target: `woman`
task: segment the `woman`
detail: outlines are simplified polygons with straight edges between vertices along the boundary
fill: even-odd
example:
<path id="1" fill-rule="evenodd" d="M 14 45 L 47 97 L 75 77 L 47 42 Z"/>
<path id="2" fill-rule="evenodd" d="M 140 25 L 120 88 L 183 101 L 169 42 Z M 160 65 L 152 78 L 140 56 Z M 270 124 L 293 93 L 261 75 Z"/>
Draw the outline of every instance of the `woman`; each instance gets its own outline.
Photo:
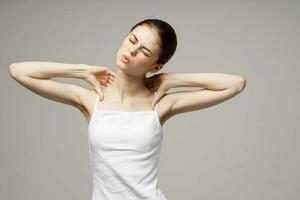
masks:
<path id="1" fill-rule="evenodd" d="M 88 121 L 89 144 L 91 167 L 93 174 L 93 200 L 108 199 L 118 200 L 155 199 L 167 199 L 163 193 L 158 187 L 158 165 L 160 149 L 163 136 L 162 126 L 168 119 L 176 114 L 198 110 L 218 104 L 234 96 L 243 90 L 246 82 L 243 77 L 231 74 L 211 73 L 162 73 L 146 78 L 147 72 L 158 73 L 173 55 L 176 49 L 177 41 L 174 29 L 167 23 L 158 19 L 146 19 L 133 26 L 123 41 L 117 53 L 116 62 L 118 68 L 116 73 L 104 66 L 90 66 L 83 64 L 68 64 L 48 62 L 23 62 L 11 64 L 10 69 L 11 76 L 22 85 L 34 92 L 49 99 L 74 106 L 82 112 Z M 88 89 L 75 84 L 59 83 L 49 78 L 63 76 L 83 79 L 92 85 L 93 89 Z M 202 90 L 167 93 L 168 90 L 175 87 L 198 87 Z"/>

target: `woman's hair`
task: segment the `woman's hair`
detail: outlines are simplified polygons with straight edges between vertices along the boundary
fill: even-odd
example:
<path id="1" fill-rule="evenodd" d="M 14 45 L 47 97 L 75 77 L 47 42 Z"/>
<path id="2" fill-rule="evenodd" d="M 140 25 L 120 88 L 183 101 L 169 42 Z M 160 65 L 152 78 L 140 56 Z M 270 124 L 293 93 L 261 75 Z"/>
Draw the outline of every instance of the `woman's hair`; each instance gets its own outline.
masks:
<path id="1" fill-rule="evenodd" d="M 161 44 L 160 43 L 161 48 L 161 52 L 156 63 L 159 64 L 163 64 L 163 65 L 168 62 L 175 52 L 177 45 L 177 39 L 175 31 L 172 27 L 171 25 L 164 21 L 159 19 L 146 19 L 144 20 L 139 22 L 130 29 L 131 33 L 137 26 L 142 25 L 147 25 L 151 28 L 154 28 L 157 32 L 160 38 Z"/>

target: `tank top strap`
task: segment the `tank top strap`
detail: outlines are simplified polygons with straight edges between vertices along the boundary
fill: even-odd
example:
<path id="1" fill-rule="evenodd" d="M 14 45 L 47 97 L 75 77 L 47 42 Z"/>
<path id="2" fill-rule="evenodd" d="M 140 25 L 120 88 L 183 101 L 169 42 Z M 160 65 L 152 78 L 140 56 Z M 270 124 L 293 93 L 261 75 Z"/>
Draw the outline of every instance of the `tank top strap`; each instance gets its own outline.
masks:
<path id="1" fill-rule="evenodd" d="M 158 101 L 155 106 L 155 110 L 157 113 L 158 107 Z M 155 97 L 157 93 L 158 92 L 155 92 Z"/>
<path id="2" fill-rule="evenodd" d="M 156 113 L 158 109 L 158 103 L 157 101 L 155 108 Z"/>
<path id="3" fill-rule="evenodd" d="M 96 98 L 93 109 L 93 114 L 95 112 L 98 106 L 98 104 L 100 97 L 98 93 L 96 93 Z"/>

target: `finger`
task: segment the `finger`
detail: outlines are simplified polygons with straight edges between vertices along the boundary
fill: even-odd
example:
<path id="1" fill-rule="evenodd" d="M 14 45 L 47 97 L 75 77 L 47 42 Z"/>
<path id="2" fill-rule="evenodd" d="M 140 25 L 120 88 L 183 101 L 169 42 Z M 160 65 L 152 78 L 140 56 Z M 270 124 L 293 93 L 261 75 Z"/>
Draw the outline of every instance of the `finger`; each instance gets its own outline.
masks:
<path id="1" fill-rule="evenodd" d="M 115 73 L 111 70 L 108 68 L 106 68 L 104 72 L 104 76 L 108 77 L 111 76 L 115 76 Z"/>
<path id="2" fill-rule="evenodd" d="M 103 84 L 101 85 L 108 86 L 111 84 L 111 83 L 110 79 L 105 79 L 107 80 L 102 80 Z"/>
<path id="3" fill-rule="evenodd" d="M 111 75 L 109 71 L 106 71 L 104 77 L 107 79 L 109 79 Z"/>
<path id="4" fill-rule="evenodd" d="M 109 69 L 108 70 L 110 75 L 114 77 L 116 77 L 116 73 Z"/>
<path id="5" fill-rule="evenodd" d="M 114 81 L 115 79 L 115 77 L 111 76 L 110 75 L 110 80 Z"/>
<path id="6" fill-rule="evenodd" d="M 100 84 L 106 86 L 106 80 L 99 80 Z M 94 85 L 98 85 L 95 81 L 94 84 Z"/>
<path id="7" fill-rule="evenodd" d="M 111 75 L 115 78 L 117 75 L 115 72 L 112 72 Z"/>
<path id="8" fill-rule="evenodd" d="M 112 84 L 114 80 L 112 78 L 111 80 L 110 78 L 109 83 Z"/>
<path id="9" fill-rule="evenodd" d="M 103 93 L 99 83 L 97 80 L 95 80 L 93 81 L 94 87 L 96 91 L 100 97 L 101 102 L 103 99 Z"/>
<path id="10" fill-rule="evenodd" d="M 110 77 L 106 80 L 108 80 L 108 82 L 112 83 L 115 79 L 112 77 Z"/>

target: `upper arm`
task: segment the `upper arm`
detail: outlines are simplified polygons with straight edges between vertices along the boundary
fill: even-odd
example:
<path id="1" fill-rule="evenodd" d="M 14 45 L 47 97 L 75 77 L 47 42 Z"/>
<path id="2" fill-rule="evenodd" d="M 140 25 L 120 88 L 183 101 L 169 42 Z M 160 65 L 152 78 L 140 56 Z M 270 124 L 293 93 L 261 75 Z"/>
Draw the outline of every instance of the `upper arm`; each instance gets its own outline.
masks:
<path id="1" fill-rule="evenodd" d="M 168 94 L 169 103 L 170 107 L 168 112 L 170 116 L 181 113 L 186 112 L 194 111 L 212 106 L 218 104 L 227 100 L 231 98 L 240 92 L 241 90 L 237 88 L 230 88 L 224 90 L 216 91 L 204 89 L 193 91 L 183 91 L 171 93 Z"/>
<path id="2" fill-rule="evenodd" d="M 73 106 L 82 110 L 83 106 L 83 104 L 81 100 L 81 96 L 85 94 L 83 93 L 87 93 L 91 90 L 89 90 L 79 85 L 59 82 L 49 79 L 38 79 L 27 76 L 21 75 L 19 76 L 13 76 L 14 79 L 22 85 L 33 92 L 43 97 L 59 102 Z"/>

